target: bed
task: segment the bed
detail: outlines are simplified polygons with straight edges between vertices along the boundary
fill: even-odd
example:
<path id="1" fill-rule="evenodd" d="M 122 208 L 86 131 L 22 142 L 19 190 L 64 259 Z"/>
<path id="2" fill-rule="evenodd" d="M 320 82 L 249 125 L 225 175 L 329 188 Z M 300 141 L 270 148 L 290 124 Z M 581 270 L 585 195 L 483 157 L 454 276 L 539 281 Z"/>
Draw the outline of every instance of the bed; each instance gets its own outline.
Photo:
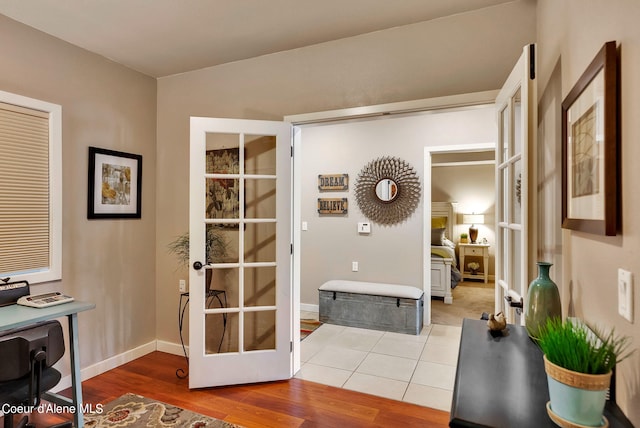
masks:
<path id="1" fill-rule="evenodd" d="M 431 243 L 431 293 L 432 297 L 442 297 L 447 305 L 453 302 L 452 290 L 457 285 L 461 278 L 460 270 L 458 270 L 455 252 L 455 245 L 450 239 L 453 235 L 453 227 L 455 224 L 455 217 L 452 204 L 448 202 L 432 202 Z"/>

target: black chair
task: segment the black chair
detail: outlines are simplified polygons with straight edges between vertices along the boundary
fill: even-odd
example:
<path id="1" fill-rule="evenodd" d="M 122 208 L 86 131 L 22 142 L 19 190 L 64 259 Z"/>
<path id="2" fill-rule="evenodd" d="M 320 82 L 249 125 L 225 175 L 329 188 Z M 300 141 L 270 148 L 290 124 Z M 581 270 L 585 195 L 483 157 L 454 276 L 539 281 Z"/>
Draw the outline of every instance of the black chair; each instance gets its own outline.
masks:
<path id="1" fill-rule="evenodd" d="M 4 428 L 14 428 L 14 410 L 23 408 L 28 409 L 33 406 L 34 410 L 40 403 L 42 394 L 57 385 L 61 378 L 61 372 L 51 367 L 64 355 L 65 349 L 62 328 L 58 321 L 48 321 L 7 331 L 0 332 L 0 402 L 3 406 L 4 416 Z M 24 416 L 18 423 L 16 427 L 33 427 L 28 421 L 28 416 Z M 72 427 L 71 422 L 57 425 Z"/>

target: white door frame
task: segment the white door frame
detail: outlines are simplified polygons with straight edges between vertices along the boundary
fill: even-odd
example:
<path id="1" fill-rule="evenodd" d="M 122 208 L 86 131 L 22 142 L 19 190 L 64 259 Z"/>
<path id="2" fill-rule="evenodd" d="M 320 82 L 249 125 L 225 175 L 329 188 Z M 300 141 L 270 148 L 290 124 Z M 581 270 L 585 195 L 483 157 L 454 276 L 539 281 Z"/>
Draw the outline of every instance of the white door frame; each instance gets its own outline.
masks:
<path id="1" fill-rule="evenodd" d="M 452 153 L 462 153 L 495 150 L 496 143 L 480 143 L 476 144 L 447 145 L 439 146 L 428 146 L 424 148 L 424 190 L 423 244 L 424 248 L 423 253 L 423 285 L 425 296 L 425 302 L 424 325 L 431 325 L 431 253 L 429 250 L 431 239 L 431 228 L 432 206 L 431 202 L 432 164 L 432 156 L 435 152 L 437 154 Z"/>
<path id="2" fill-rule="evenodd" d="M 293 284 L 292 297 L 294 301 L 291 308 L 294 312 L 300 310 L 300 298 L 301 266 L 300 262 L 301 215 L 301 185 L 296 178 L 300 176 L 302 171 L 301 158 L 302 148 L 301 127 L 322 122 L 341 121 L 361 118 L 390 115 L 415 113 L 429 111 L 449 111 L 494 103 L 498 92 L 497 90 L 425 99 L 351 108 L 284 116 L 283 120 L 293 125 L 293 199 L 292 203 L 293 211 L 293 241 L 292 280 Z M 294 372 L 300 369 L 299 346 L 299 341 L 294 340 Z M 425 300 L 431 296 L 430 281 L 423 280 L 423 287 L 425 294 Z M 428 309 L 428 317 L 424 316 L 424 325 L 430 325 L 430 303 Z M 423 264 L 423 269 L 428 268 L 430 272 L 430 256 L 427 265 Z M 430 202 L 427 209 L 431 210 Z M 430 182 L 429 184 L 429 199 L 430 197 Z M 425 192 L 425 202 L 427 197 Z"/>

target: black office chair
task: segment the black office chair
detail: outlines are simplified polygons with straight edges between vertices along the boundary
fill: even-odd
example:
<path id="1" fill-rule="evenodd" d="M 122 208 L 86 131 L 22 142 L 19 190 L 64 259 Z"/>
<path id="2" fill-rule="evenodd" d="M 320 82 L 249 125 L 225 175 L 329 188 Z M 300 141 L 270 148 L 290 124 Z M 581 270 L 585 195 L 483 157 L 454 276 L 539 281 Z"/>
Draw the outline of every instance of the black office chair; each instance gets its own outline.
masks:
<path id="1" fill-rule="evenodd" d="M 61 380 L 61 373 L 52 367 L 63 355 L 65 350 L 62 328 L 58 321 L 48 321 L 7 331 L 0 332 L 0 398 L 3 407 L 1 410 L 8 412 L 4 415 L 4 428 L 14 428 L 14 414 L 11 409 L 17 406 L 32 406 L 36 407 L 40 404 L 41 394 L 53 388 Z M 24 416 L 18 423 L 16 428 L 34 426 L 28 423 L 28 417 Z M 57 425 L 58 426 L 72 426 L 71 422 Z"/>

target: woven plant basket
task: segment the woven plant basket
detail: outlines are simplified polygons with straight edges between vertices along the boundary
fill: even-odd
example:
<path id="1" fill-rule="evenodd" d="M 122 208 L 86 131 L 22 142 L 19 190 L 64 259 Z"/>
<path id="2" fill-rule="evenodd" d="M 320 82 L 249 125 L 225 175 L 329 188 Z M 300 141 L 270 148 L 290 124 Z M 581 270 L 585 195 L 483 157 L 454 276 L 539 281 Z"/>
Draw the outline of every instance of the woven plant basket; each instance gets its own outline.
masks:
<path id="1" fill-rule="evenodd" d="M 591 426 L 598 427 L 609 426 L 603 415 L 607 389 L 609 388 L 612 372 L 605 374 L 595 375 L 576 372 L 561 367 L 551 362 L 544 356 L 544 361 L 549 387 L 550 402 L 547 406 L 547 410 L 552 420 L 562 427 L 574 427 Z"/>
<path id="2" fill-rule="evenodd" d="M 545 370 L 547 374 L 561 383 L 577 388 L 594 391 L 598 391 L 605 390 L 609 387 L 612 374 L 612 372 L 605 374 L 596 375 L 580 373 L 563 368 L 551 362 L 544 355 Z"/>

